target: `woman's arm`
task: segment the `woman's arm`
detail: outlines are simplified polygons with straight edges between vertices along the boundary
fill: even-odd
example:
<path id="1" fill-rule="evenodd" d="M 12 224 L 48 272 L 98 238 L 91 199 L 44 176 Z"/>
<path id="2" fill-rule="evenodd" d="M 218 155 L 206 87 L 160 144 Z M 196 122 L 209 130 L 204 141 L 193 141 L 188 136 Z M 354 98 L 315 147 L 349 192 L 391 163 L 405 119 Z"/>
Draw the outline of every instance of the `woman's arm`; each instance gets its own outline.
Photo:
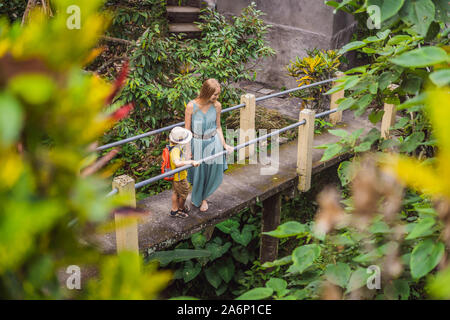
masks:
<path id="1" fill-rule="evenodd" d="M 191 131 L 191 121 L 193 110 L 193 104 L 191 100 L 186 106 L 185 115 L 185 127 L 186 129 Z"/>
<path id="2" fill-rule="evenodd" d="M 185 115 L 185 128 L 188 130 L 192 131 L 191 128 L 191 122 L 193 110 L 193 104 L 191 100 L 186 106 Z M 192 158 L 191 147 L 191 142 L 189 142 L 186 146 L 186 155 L 185 155 L 188 160 Z"/>
<path id="3" fill-rule="evenodd" d="M 221 126 L 221 114 L 222 108 L 221 103 L 217 101 L 215 104 L 216 112 L 216 125 L 217 129 L 216 129 L 223 146 L 227 151 L 229 153 L 231 153 L 234 149 L 234 148 L 226 144 L 223 134 Z"/>

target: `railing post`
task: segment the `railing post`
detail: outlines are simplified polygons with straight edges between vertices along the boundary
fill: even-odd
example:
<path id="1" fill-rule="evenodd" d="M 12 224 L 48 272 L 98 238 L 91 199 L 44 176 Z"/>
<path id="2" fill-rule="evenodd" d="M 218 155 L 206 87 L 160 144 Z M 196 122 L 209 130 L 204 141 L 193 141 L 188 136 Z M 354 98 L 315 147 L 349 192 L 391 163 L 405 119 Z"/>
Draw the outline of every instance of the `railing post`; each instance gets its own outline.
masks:
<path id="1" fill-rule="evenodd" d="M 390 127 L 391 127 L 395 124 L 396 112 L 396 105 L 392 104 L 389 104 L 385 103 L 384 106 L 384 114 L 382 119 L 381 130 L 381 137 L 384 139 L 389 139 L 390 135 Z M 392 84 L 387 87 L 392 91 L 394 91 L 397 87 L 398 89 L 398 85 Z"/>
<path id="2" fill-rule="evenodd" d="M 138 225 L 137 218 L 122 214 L 116 212 L 115 217 L 116 243 L 117 252 L 128 251 L 139 253 L 138 238 Z M 115 177 L 112 184 L 113 189 L 118 189 L 118 194 L 126 197 L 127 201 L 126 205 L 133 208 L 136 208 L 135 183 L 134 179 L 126 175 L 120 175 L 122 176 Z"/>
<path id="3" fill-rule="evenodd" d="M 331 95 L 330 110 L 336 109 L 339 105 L 335 102 L 338 100 L 344 97 L 344 90 L 342 90 Z M 342 111 L 338 111 L 329 115 L 330 122 L 333 124 L 337 124 L 337 123 L 342 121 Z M 344 72 L 336 72 L 335 77 L 340 78 L 344 76 Z M 337 83 L 333 82 L 333 86 Z"/>
<path id="4" fill-rule="evenodd" d="M 241 103 L 245 103 L 245 107 L 240 109 L 240 117 L 239 140 L 239 145 L 256 138 L 255 137 L 256 133 L 255 128 L 256 106 L 256 99 L 255 95 L 251 94 L 246 94 L 241 96 Z M 254 155 L 255 151 L 255 145 L 253 144 L 239 150 L 238 157 L 238 163 L 244 163 L 246 158 Z"/>
<path id="5" fill-rule="evenodd" d="M 297 171 L 299 178 L 298 190 L 304 192 L 308 191 L 311 186 L 312 164 L 312 152 L 314 136 L 315 111 L 307 109 L 305 109 L 300 112 L 299 121 L 307 120 L 304 125 L 299 126 L 298 133 L 297 167 Z"/>

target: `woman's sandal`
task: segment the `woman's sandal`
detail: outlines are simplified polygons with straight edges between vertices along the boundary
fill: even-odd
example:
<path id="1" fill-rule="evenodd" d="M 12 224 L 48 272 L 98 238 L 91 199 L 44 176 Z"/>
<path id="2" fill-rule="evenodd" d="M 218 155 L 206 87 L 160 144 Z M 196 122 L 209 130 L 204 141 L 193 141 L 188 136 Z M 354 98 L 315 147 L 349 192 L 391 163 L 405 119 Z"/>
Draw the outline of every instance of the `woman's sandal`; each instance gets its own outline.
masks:
<path id="1" fill-rule="evenodd" d="M 182 211 L 178 210 L 176 211 L 170 211 L 170 216 L 176 218 L 174 217 L 183 218 L 188 218 L 189 216 L 188 214 Z"/>

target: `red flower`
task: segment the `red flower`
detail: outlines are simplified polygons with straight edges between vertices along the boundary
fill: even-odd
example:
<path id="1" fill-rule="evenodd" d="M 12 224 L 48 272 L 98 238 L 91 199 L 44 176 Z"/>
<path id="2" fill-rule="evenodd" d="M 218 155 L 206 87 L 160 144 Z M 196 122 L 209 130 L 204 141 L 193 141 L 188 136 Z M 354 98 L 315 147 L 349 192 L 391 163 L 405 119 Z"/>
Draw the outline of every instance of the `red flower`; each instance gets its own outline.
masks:
<path id="1" fill-rule="evenodd" d="M 106 100 L 107 105 L 111 104 L 115 96 L 116 96 L 123 86 L 128 75 L 129 71 L 129 65 L 128 61 L 125 61 L 119 74 L 119 75 L 114 84 L 113 90 Z"/>
<path id="2" fill-rule="evenodd" d="M 115 121 L 119 121 L 127 116 L 132 109 L 134 108 L 134 104 L 132 103 L 130 103 L 121 107 L 112 114 L 111 116 Z"/>

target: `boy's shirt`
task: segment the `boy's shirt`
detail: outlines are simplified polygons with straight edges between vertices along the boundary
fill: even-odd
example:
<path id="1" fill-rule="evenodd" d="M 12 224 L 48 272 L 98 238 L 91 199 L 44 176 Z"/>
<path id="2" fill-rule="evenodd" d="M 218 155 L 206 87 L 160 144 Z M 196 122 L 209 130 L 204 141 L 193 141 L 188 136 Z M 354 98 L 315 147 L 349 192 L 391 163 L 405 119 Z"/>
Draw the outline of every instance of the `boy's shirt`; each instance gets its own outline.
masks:
<path id="1" fill-rule="evenodd" d="M 174 148 L 170 151 L 170 164 L 171 170 L 173 170 L 177 168 L 174 163 L 175 160 L 183 161 L 185 158 L 182 153 L 182 146 L 170 143 L 170 146 Z M 180 172 L 175 174 L 174 175 L 174 181 L 179 181 L 183 180 L 187 178 L 187 170 L 184 170 Z"/>

